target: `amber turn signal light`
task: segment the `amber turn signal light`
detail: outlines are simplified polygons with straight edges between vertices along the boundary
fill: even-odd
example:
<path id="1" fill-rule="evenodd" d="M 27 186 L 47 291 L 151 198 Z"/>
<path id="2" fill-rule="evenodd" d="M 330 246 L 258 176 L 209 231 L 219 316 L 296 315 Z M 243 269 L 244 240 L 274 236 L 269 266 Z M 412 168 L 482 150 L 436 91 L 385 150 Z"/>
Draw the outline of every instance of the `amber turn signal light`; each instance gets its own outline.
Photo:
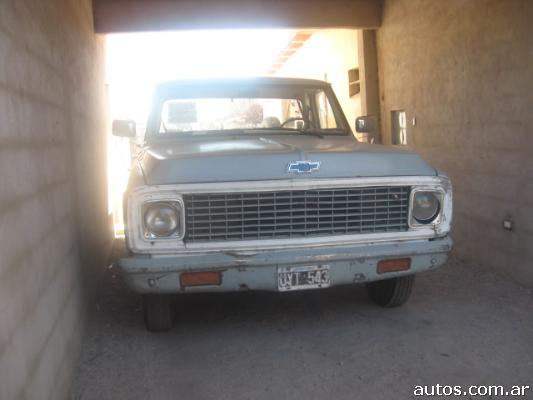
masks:
<path id="1" fill-rule="evenodd" d="M 411 258 L 403 258 L 401 259 L 396 259 L 382 260 L 378 262 L 377 271 L 379 274 L 391 272 L 395 272 L 409 270 L 411 265 Z"/>
<path id="2" fill-rule="evenodd" d="M 188 287 L 210 285 L 220 285 L 222 279 L 221 272 L 213 271 L 207 271 L 205 272 L 185 272 L 180 275 L 180 283 L 181 287 Z"/>

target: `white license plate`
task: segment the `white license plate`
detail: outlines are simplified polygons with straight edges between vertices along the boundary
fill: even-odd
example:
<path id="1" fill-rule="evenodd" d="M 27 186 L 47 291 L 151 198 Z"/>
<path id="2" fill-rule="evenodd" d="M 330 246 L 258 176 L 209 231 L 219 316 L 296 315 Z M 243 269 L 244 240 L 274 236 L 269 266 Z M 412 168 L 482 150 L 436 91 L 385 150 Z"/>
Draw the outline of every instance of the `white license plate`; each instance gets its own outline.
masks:
<path id="1" fill-rule="evenodd" d="M 299 290 L 330 287 L 330 276 L 329 272 L 330 268 L 328 265 L 323 265 L 319 266 L 309 266 L 287 267 L 278 267 L 278 290 L 282 291 Z"/>

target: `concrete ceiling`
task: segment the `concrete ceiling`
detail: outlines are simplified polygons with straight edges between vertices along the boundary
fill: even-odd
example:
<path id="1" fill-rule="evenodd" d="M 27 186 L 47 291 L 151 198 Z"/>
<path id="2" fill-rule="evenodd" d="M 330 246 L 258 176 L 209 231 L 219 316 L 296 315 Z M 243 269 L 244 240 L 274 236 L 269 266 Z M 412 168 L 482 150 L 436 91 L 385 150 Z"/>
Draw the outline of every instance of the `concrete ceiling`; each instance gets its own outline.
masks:
<path id="1" fill-rule="evenodd" d="M 96 33 L 193 29 L 262 28 L 297 28 L 302 29 L 325 28 L 378 28 L 381 23 L 382 4 L 380 0 L 93 0 L 94 24 Z"/>

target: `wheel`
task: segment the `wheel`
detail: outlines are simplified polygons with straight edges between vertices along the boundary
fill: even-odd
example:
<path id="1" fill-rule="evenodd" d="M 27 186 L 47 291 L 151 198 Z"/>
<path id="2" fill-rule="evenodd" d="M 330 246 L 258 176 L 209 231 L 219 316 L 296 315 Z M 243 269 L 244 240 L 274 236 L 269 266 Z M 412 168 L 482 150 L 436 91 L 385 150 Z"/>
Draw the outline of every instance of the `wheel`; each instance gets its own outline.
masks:
<path id="1" fill-rule="evenodd" d="M 383 307 L 395 307 L 403 305 L 409 298 L 411 294 L 415 279 L 415 275 L 408 275 L 410 276 L 405 276 L 367 283 L 366 286 L 369 296 L 374 302 Z"/>
<path id="2" fill-rule="evenodd" d="M 146 328 L 150 331 L 157 332 L 167 331 L 171 329 L 173 324 L 174 318 L 173 297 L 169 295 L 147 294 L 149 295 L 144 295 L 144 316 Z"/>

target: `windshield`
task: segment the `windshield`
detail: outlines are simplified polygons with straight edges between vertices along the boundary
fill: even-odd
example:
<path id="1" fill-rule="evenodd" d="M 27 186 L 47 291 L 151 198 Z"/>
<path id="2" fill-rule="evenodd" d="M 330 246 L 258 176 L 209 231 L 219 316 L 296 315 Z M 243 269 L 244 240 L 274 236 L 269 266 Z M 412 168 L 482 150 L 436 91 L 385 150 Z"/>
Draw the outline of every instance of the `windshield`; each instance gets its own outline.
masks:
<path id="1" fill-rule="evenodd" d="M 289 132 L 298 133 L 343 134 L 347 133 L 346 123 L 342 115 L 323 88 L 307 88 L 269 87 L 244 90 L 215 90 L 211 93 L 205 89 L 198 92 L 198 98 L 189 90 L 188 96 L 168 95 L 161 101 L 159 109 L 156 113 L 159 119 L 155 127 L 158 136 L 182 134 L 211 134 L 228 132 L 235 133 L 252 133 L 256 131 Z"/>

